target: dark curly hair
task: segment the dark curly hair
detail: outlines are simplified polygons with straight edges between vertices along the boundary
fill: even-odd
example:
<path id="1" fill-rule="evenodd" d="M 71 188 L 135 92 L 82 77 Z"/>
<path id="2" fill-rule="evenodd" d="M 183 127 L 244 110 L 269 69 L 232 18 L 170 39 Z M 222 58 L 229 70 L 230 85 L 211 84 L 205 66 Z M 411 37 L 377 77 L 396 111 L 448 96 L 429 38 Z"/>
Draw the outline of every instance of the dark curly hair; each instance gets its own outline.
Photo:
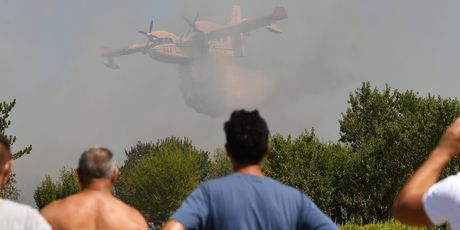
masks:
<path id="1" fill-rule="evenodd" d="M 256 164 L 260 163 L 268 149 L 268 142 L 269 132 L 268 127 L 264 119 L 259 114 L 258 110 L 251 111 L 241 110 L 237 110 L 232 113 L 229 121 L 224 124 L 224 130 L 226 134 L 226 146 L 231 153 L 234 159 L 238 164 L 243 165 Z"/>

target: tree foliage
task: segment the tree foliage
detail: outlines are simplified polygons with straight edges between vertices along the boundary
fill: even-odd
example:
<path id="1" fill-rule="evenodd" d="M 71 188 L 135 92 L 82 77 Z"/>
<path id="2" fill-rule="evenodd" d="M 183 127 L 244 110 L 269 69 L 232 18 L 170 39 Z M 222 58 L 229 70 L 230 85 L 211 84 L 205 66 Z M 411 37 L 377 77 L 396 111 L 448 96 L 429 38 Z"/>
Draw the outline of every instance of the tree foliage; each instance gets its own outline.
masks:
<path id="1" fill-rule="evenodd" d="M 34 199 L 36 204 L 39 209 L 41 209 L 50 203 L 56 200 L 58 195 L 58 187 L 54 181 L 52 179 L 50 175 L 46 175 L 44 180 L 37 187 L 34 192 Z"/>
<path id="2" fill-rule="evenodd" d="M 78 181 L 78 177 L 75 170 L 71 169 L 65 168 L 61 169 L 59 178 L 57 181 L 53 181 L 50 175 L 46 175 L 45 178 L 34 191 L 34 199 L 37 206 L 40 209 L 44 207 L 55 200 L 62 199 L 66 197 L 76 193 L 80 191 L 80 186 Z"/>
<path id="3" fill-rule="evenodd" d="M 233 171 L 233 167 L 231 162 L 224 149 L 220 148 L 215 150 L 211 155 L 210 153 L 210 162 L 209 166 L 207 179 L 212 179 L 225 176 L 231 174 Z"/>
<path id="4" fill-rule="evenodd" d="M 11 121 L 9 120 L 10 114 L 12 110 L 16 104 L 16 100 L 11 101 L 13 102 L 0 102 L 0 133 L 4 135 L 8 138 L 11 145 L 13 145 L 16 141 L 17 140 L 16 136 L 10 135 L 6 135 L 4 130 L 8 129 L 11 124 Z M 32 148 L 31 144 L 23 149 L 13 153 L 13 159 L 17 159 L 21 157 L 26 154 L 30 153 L 32 149 Z"/>
<path id="5" fill-rule="evenodd" d="M 341 190 L 346 188 L 352 184 L 348 184 L 341 178 L 348 177 L 347 173 L 353 166 L 355 156 L 350 149 L 339 144 L 327 143 L 321 143 L 312 130 L 306 131 L 296 138 L 289 136 L 286 138 L 278 134 L 274 135 L 271 139 L 271 151 L 268 155 L 263 167 L 265 174 L 302 191 L 313 199 L 318 206 L 325 212 L 334 217 L 340 217 L 342 215 L 341 211 L 347 203 L 346 198 Z"/>
<path id="6" fill-rule="evenodd" d="M 349 95 L 348 108 L 342 115 L 340 121 L 340 139 L 337 143 L 320 141 L 312 130 L 304 132 L 297 137 L 274 135 L 270 137 L 271 151 L 264 162 L 263 167 L 265 174 L 304 192 L 314 200 L 316 204 L 336 221 L 340 222 L 371 223 L 375 221 L 385 221 L 391 218 L 391 204 L 398 191 L 409 177 L 427 157 L 448 125 L 460 114 L 460 103 L 455 99 L 444 99 L 433 95 L 422 96 L 412 91 L 399 92 L 387 86 L 382 90 L 372 88 L 369 82 L 364 84 Z M 160 223 L 166 220 L 192 190 L 201 182 L 232 173 L 232 166 L 223 149 L 218 149 L 212 154 L 195 148 L 189 140 L 172 137 L 152 143 L 139 143 L 126 152 L 126 159 L 120 171 L 120 178 L 116 185 L 116 195 L 145 214 L 149 220 Z M 53 184 L 51 178 L 46 178 L 42 183 L 44 200 L 53 200 Z M 443 172 L 442 177 L 459 171 L 460 159 L 454 159 Z"/>
<path id="7" fill-rule="evenodd" d="M 391 204 L 398 191 L 409 177 L 424 160 L 435 146 L 439 138 L 448 125 L 460 114 L 460 103 L 454 99 L 444 99 L 430 95 L 423 97 L 412 91 L 399 92 L 387 86 L 381 91 L 371 88 L 370 83 L 364 83 L 362 87 L 350 94 L 349 107 L 340 120 L 340 143 L 336 144 L 318 141 L 313 131 L 303 133 L 297 138 L 274 135 L 271 140 L 272 149 L 264 168 L 267 174 L 306 193 L 327 213 L 335 220 L 340 222 L 350 220 L 362 223 L 368 223 L 376 220 L 383 221 L 391 218 Z M 459 170 L 460 161 L 456 158 L 443 172 L 443 176 L 455 173 Z"/>
<path id="8" fill-rule="evenodd" d="M 18 200 L 20 196 L 19 191 L 20 190 L 16 187 L 16 183 L 15 174 L 13 173 L 11 173 L 9 177 L 6 185 L 0 191 L 0 197 L 5 199 L 14 200 Z"/>
<path id="9" fill-rule="evenodd" d="M 406 180 L 427 157 L 430 152 L 436 145 L 439 138 L 448 125 L 460 114 L 460 103 L 454 99 L 444 99 L 430 95 L 423 97 L 412 91 L 399 92 L 388 87 L 381 91 L 371 88 L 370 83 L 363 83 L 362 87 L 351 94 L 349 102 L 350 106 L 340 121 L 340 130 L 341 142 L 353 148 L 356 153 L 361 156 L 356 169 L 359 186 L 354 195 L 361 201 L 356 206 L 355 212 L 367 220 L 374 218 L 378 220 L 388 219 L 391 215 L 391 204 L 398 191 Z M 459 159 L 450 162 L 449 167 L 443 172 L 444 176 L 458 171 Z"/>
<path id="10" fill-rule="evenodd" d="M 10 114 L 12 110 L 16 104 L 16 100 L 10 102 L 0 101 L 0 134 L 4 135 L 8 138 L 11 145 L 15 143 L 17 139 L 16 136 L 10 135 L 6 135 L 5 132 L 11 125 L 11 121 L 9 120 Z M 19 190 L 17 189 L 15 184 L 16 182 L 14 173 L 12 173 L 8 179 L 6 186 L 0 192 L 0 197 L 13 200 L 17 200 L 19 197 Z M 23 149 L 13 153 L 13 159 L 17 159 L 21 157 L 26 154 L 30 153 L 32 149 L 31 144 Z"/>
<path id="11" fill-rule="evenodd" d="M 120 177 L 115 186 L 117 196 L 124 201 L 140 210 L 150 221 L 161 222 L 165 221 L 180 205 L 187 195 L 207 177 L 207 171 L 209 164 L 208 153 L 197 149 L 193 146 L 189 140 L 172 137 L 152 143 L 139 143 L 129 151 L 126 151 L 127 158 L 124 165 L 120 170 Z"/>

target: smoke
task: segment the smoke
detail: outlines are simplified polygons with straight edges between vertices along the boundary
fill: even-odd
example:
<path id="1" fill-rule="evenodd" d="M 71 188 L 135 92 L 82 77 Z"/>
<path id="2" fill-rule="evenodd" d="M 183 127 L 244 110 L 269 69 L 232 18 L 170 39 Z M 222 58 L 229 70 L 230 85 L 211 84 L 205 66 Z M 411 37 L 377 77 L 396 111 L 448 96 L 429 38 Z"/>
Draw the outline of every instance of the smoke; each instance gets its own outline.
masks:
<path id="1" fill-rule="evenodd" d="M 237 108 L 255 108 L 264 99 L 271 88 L 272 84 L 267 74 L 259 70 L 251 69 L 238 63 L 234 59 L 211 57 L 205 57 L 195 60 L 192 64 L 179 66 L 180 78 L 180 88 L 186 104 L 198 112 L 213 117 L 218 117 L 229 114 L 229 112 Z"/>
<path id="2" fill-rule="evenodd" d="M 346 110 L 348 94 L 365 80 L 382 87 L 386 83 L 398 89 L 412 89 L 422 93 L 431 92 L 447 97 L 458 97 L 460 58 L 459 1 L 397 0 L 378 1 L 360 0 L 243 0 L 173 0 L 165 1 L 139 0 L 134 2 L 122 0 L 38 1 L 16 0 L 0 0 L 0 100 L 17 99 L 18 103 L 12 114 L 12 125 L 8 132 L 19 137 L 14 149 L 33 144 L 33 153 L 15 162 L 14 170 L 25 201 L 32 203 L 33 190 L 46 174 L 57 175 L 62 165 L 75 166 L 81 151 L 93 145 L 104 145 L 114 150 L 118 162 L 123 162 L 123 151 L 139 141 L 150 141 L 174 135 L 189 137 L 200 149 L 213 150 L 225 141 L 221 125 L 230 110 L 243 107 L 259 109 L 269 125 L 272 133 L 297 135 L 306 128 L 314 127 L 320 137 L 333 141 L 338 138 L 340 113 Z M 102 46 L 118 48 L 134 43 L 144 43 L 146 38 L 138 34 L 136 30 L 146 30 L 149 20 L 154 19 L 154 30 L 166 30 L 180 35 L 188 29 L 181 16 L 192 18 L 199 10 L 201 19 L 223 24 L 229 21 L 233 4 L 241 4 L 244 18 L 249 19 L 268 14 L 278 5 L 285 7 L 289 18 L 278 23 L 284 34 L 274 35 L 263 29 L 252 31 L 246 39 L 246 57 L 239 59 L 200 60 L 188 69 L 177 70 L 177 66 L 157 62 L 142 54 L 124 56 L 115 59 L 122 69 L 114 71 L 103 66 L 105 59 L 98 54 Z"/>

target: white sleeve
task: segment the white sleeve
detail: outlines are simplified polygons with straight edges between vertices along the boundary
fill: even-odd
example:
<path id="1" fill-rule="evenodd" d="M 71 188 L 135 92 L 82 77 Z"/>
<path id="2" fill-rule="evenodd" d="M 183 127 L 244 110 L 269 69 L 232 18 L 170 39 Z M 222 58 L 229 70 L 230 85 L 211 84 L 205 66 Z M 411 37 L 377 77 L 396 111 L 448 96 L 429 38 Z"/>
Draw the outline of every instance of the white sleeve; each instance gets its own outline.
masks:
<path id="1" fill-rule="evenodd" d="M 452 222 L 455 215 L 458 215 L 458 208 L 460 204 L 460 181 L 459 175 L 453 175 L 455 176 L 450 176 L 442 180 L 430 187 L 428 191 L 424 194 L 422 202 L 423 202 L 423 207 L 426 214 L 433 224 L 438 225 L 448 222 L 448 223 Z"/>
<path id="2" fill-rule="evenodd" d="M 37 210 L 30 208 L 30 210 L 28 210 L 27 220 L 26 227 L 27 225 L 26 229 L 37 230 L 51 230 L 51 228 L 47 221 L 44 218 Z"/>

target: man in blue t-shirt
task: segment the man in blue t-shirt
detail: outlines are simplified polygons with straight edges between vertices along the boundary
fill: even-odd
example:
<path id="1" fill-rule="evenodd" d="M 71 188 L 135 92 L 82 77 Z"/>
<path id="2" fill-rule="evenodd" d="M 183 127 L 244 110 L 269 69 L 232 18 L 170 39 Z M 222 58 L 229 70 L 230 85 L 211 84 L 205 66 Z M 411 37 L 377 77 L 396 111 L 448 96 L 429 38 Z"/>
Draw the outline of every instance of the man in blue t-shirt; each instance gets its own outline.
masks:
<path id="1" fill-rule="evenodd" d="M 267 124 L 257 111 L 249 112 L 241 110 L 232 112 L 230 120 L 225 123 L 224 128 L 226 135 L 226 151 L 233 164 L 234 173 L 228 176 L 206 182 L 193 191 L 167 223 L 164 228 L 165 230 L 204 229 L 236 230 L 255 229 L 273 230 L 284 229 L 337 229 L 336 225 L 306 196 L 301 192 L 263 175 L 260 163 L 269 150 L 268 138 L 269 134 Z"/>

